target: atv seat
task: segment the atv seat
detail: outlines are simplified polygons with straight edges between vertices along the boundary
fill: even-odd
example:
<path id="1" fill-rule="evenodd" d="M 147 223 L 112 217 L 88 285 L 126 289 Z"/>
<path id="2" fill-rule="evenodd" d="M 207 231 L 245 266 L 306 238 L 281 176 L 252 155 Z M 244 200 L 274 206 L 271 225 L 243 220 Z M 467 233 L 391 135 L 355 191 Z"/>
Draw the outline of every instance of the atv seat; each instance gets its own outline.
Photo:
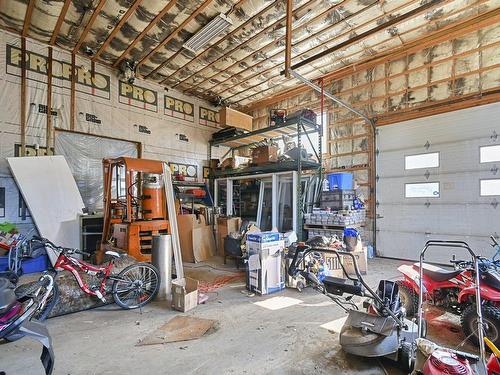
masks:
<path id="1" fill-rule="evenodd" d="M 451 279 L 462 273 L 463 270 L 453 270 L 449 271 L 439 267 L 429 264 L 423 263 L 423 274 L 435 281 L 440 282 L 446 281 Z M 415 263 L 413 266 L 414 269 L 419 270 L 419 263 Z"/>
<path id="2" fill-rule="evenodd" d="M 326 276 L 323 280 L 323 284 L 325 288 L 328 293 L 341 296 L 345 293 L 360 296 L 364 296 L 364 288 L 360 282 L 348 279 Z"/>

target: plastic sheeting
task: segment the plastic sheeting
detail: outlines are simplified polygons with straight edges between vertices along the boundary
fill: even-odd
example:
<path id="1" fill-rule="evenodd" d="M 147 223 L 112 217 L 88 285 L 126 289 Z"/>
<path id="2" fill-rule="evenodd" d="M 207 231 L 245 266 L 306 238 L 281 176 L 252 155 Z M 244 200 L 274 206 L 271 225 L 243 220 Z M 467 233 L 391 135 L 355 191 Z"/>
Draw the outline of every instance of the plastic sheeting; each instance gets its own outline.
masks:
<path id="1" fill-rule="evenodd" d="M 133 157 L 138 157 L 137 147 L 136 143 L 127 141 L 117 140 L 71 132 L 60 131 L 56 133 L 55 146 L 55 153 L 61 155 L 65 156 L 83 199 L 86 208 L 90 211 L 95 211 L 103 208 L 103 189 L 102 158 Z"/>

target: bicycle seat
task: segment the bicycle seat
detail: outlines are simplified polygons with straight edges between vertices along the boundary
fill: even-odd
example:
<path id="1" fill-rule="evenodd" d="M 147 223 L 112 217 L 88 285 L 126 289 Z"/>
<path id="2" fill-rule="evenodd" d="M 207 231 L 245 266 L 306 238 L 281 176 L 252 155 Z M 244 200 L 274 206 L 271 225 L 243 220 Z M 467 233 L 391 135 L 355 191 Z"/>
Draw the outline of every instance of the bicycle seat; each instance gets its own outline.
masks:
<path id="1" fill-rule="evenodd" d="M 439 267 L 429 264 L 423 263 L 423 274 L 427 276 L 433 280 L 439 282 L 441 282 L 449 280 L 463 272 L 463 270 L 453 270 L 449 271 Z M 416 263 L 412 266 L 417 270 L 419 270 L 419 263 Z"/>
<path id="2" fill-rule="evenodd" d="M 105 254 L 110 256 L 114 258 L 120 258 L 121 256 L 121 254 L 117 252 L 113 251 L 106 251 Z"/>

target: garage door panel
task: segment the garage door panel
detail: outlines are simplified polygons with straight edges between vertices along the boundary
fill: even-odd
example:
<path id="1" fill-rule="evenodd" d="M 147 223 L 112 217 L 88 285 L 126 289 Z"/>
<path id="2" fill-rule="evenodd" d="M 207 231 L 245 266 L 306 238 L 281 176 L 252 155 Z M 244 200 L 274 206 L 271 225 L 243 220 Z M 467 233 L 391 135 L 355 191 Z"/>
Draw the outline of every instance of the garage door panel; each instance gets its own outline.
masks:
<path id="1" fill-rule="evenodd" d="M 500 144 L 500 139 L 495 139 L 494 134 L 500 134 L 500 123 L 496 120 L 500 115 L 500 104 L 497 103 L 382 127 L 379 131 L 378 144 L 377 173 L 378 177 L 377 190 L 378 214 L 381 218 L 377 219 L 377 252 L 383 256 L 414 259 L 425 242 L 430 238 L 468 241 L 482 253 L 491 255 L 493 251 L 488 244 L 488 236 L 497 232 L 496 223 L 500 223 L 500 196 L 480 196 L 480 180 L 485 179 L 500 178 L 500 162 L 480 163 L 480 147 L 485 145 Z M 419 154 L 428 152 L 439 152 L 439 167 L 405 170 L 405 156 Z M 439 197 L 429 197 L 409 198 L 405 197 L 405 183 L 439 182 Z M 447 260 L 449 256 L 435 255 L 433 251 L 428 260 L 441 262 Z M 423 147 L 427 142 L 429 147 Z"/>
<path id="2" fill-rule="evenodd" d="M 379 231 L 377 234 L 378 240 L 384 244 L 378 250 L 379 256 L 418 261 L 422 249 L 427 241 L 431 240 L 462 240 L 468 243 L 475 252 L 483 256 L 490 257 L 494 254 L 494 252 L 487 240 L 481 237 L 465 236 L 458 238 L 454 236 L 440 235 L 435 235 L 423 236 L 417 233 L 396 233 L 389 231 Z M 447 265 L 451 265 L 449 262 L 454 254 L 457 259 L 470 260 L 467 250 L 452 248 L 439 247 L 441 248 L 432 247 L 426 252 L 425 261 L 434 262 Z"/>

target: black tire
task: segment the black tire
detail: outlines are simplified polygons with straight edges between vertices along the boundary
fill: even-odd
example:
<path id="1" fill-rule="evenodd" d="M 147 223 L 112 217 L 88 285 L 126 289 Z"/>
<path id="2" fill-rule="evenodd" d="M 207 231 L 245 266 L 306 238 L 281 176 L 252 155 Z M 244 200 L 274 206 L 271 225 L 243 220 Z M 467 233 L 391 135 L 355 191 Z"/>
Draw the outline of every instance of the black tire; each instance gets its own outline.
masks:
<path id="1" fill-rule="evenodd" d="M 409 374 L 412 370 L 413 372 L 414 362 L 413 355 L 412 344 L 406 341 L 402 341 L 401 344 L 399 351 L 398 359 L 398 363 L 401 369 L 408 372 Z"/>
<path id="2" fill-rule="evenodd" d="M 37 319 L 40 321 L 45 321 L 48 317 L 56 304 L 58 302 L 59 296 L 59 292 L 58 287 L 56 283 L 54 283 L 53 288 L 51 293 L 47 299 L 46 303 L 43 309 L 38 312 L 34 315 L 35 319 Z"/>
<path id="3" fill-rule="evenodd" d="M 483 322 L 485 325 L 485 330 L 484 335 L 494 343 L 498 348 L 500 345 L 500 308 L 493 306 L 483 306 L 482 309 Z M 477 323 L 476 304 L 471 304 L 464 309 L 460 318 L 462 328 L 466 337 L 470 336 L 469 340 L 476 345 L 479 345 L 479 341 L 477 335 Z"/>
<path id="4" fill-rule="evenodd" d="M 59 292 L 57 284 L 54 282 L 52 290 L 46 301 L 46 303 L 44 307 L 33 315 L 33 318 L 42 321 L 46 320 L 48 316 L 57 302 L 59 297 Z M 44 283 L 40 281 L 34 281 L 18 286 L 15 290 L 16 297 L 19 301 L 23 302 L 30 298 L 30 296 L 39 288 L 44 286 Z M 39 294 L 43 294 L 43 290 L 42 292 Z"/>
<path id="5" fill-rule="evenodd" d="M 406 317 L 410 318 L 415 317 L 418 313 L 418 308 L 419 300 L 418 296 L 413 289 L 404 284 L 400 281 L 396 281 L 399 288 L 399 295 L 401 303 L 401 306 L 405 308 L 406 312 Z"/>
<path id="6" fill-rule="evenodd" d="M 141 307 L 145 305 L 155 298 L 158 293 L 160 285 L 160 275 L 156 267 L 146 263 L 137 263 L 127 267 L 120 272 L 117 277 L 121 279 L 113 281 L 112 291 L 113 299 L 117 305 L 125 309 L 133 309 Z"/>

